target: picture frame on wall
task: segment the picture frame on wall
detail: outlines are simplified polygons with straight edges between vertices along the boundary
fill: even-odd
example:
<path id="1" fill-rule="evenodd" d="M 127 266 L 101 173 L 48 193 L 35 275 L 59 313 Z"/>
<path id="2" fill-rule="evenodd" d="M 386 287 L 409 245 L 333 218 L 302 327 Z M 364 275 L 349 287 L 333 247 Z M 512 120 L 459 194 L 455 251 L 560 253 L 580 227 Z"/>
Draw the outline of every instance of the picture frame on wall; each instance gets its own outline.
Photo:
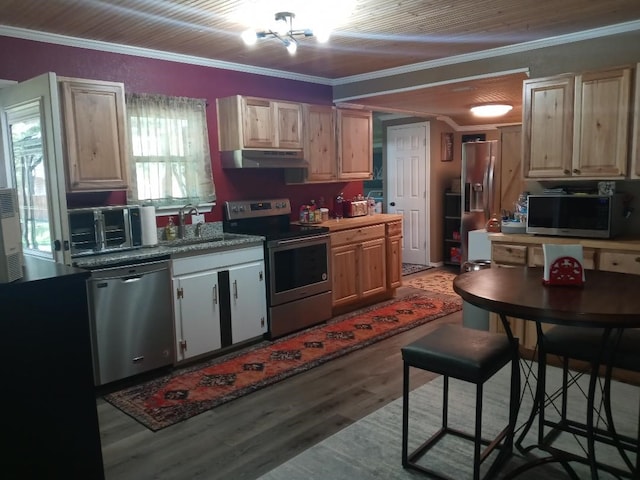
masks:
<path id="1" fill-rule="evenodd" d="M 443 132 L 441 135 L 441 161 L 446 162 L 453 160 L 453 144 L 454 134 L 451 132 Z"/>

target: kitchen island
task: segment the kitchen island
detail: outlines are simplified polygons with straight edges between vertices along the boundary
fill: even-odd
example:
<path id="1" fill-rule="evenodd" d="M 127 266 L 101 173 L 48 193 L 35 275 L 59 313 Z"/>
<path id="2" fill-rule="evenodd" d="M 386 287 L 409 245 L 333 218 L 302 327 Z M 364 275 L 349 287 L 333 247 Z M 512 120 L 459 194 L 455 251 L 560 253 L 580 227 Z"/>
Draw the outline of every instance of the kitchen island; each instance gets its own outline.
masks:
<path id="1" fill-rule="evenodd" d="M 3 307 L 0 323 L 0 348 L 4 356 L 1 373 L 4 388 L 1 402 L 3 417 L 0 435 L 2 439 L 2 471 L 4 478 L 39 479 L 50 478 L 99 479 L 104 478 L 100 438 L 93 381 L 86 288 L 87 272 L 34 257 L 25 256 L 24 277 L 13 282 L 0 284 L 0 302 Z"/>

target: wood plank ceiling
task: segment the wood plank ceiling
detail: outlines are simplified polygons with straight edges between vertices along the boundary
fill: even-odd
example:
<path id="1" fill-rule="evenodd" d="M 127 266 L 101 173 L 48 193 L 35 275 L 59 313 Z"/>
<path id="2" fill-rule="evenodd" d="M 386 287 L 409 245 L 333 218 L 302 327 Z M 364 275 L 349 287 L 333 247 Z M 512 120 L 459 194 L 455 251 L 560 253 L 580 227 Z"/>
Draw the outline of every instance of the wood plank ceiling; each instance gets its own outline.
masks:
<path id="1" fill-rule="evenodd" d="M 320 77 L 330 80 L 459 55 L 621 23 L 640 18 L 640 0 L 454 0 L 354 0 L 354 9 L 346 21 L 335 30 L 328 44 L 318 44 L 314 38 L 301 38 L 296 56 L 289 55 L 277 39 L 265 39 L 252 47 L 244 46 L 239 34 L 247 27 L 238 20 L 237 13 L 241 7 L 263 5 L 268 0 L 82 0 L 3 0 L 0 4 L 0 27 L 5 26 L 164 51 Z M 521 84 L 521 75 L 510 79 L 495 80 L 482 84 L 455 86 L 470 88 L 450 95 L 458 110 L 477 101 L 469 96 L 505 97 L 513 94 L 511 85 Z M 416 96 L 395 94 L 380 99 L 379 106 L 416 112 Z M 419 97 L 421 102 L 442 98 L 443 90 L 430 90 Z M 313 0 L 279 0 L 290 11 Z M 517 96 L 518 108 L 512 113 L 519 118 L 519 104 L 522 100 Z M 284 7 L 273 7 L 275 13 Z"/>

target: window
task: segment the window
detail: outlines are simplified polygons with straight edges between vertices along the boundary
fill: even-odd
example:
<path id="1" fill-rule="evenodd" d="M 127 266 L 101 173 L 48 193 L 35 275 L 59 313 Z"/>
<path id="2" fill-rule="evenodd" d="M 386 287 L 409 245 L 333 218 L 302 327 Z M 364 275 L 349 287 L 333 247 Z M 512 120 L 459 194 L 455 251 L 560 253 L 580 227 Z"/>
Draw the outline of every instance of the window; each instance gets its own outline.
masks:
<path id="1" fill-rule="evenodd" d="M 212 174 L 206 118 L 206 100 L 147 94 L 128 94 L 126 98 L 130 133 L 130 173 L 132 181 L 126 197 L 129 203 L 150 202 L 157 207 L 180 206 L 187 203 L 200 204 L 215 202 L 215 190 Z"/>

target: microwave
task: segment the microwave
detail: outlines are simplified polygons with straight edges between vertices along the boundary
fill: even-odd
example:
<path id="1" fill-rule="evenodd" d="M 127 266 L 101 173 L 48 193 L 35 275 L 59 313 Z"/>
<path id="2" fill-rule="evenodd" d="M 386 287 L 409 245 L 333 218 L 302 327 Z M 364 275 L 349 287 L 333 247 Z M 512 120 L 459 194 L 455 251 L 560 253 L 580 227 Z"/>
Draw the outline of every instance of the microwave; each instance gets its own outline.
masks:
<path id="1" fill-rule="evenodd" d="M 623 195 L 619 194 L 608 196 L 588 194 L 542 194 L 542 195 L 528 195 L 526 232 L 532 234 L 592 238 L 612 238 L 622 233 L 625 221 L 624 212 Z"/>
<path id="2" fill-rule="evenodd" d="M 140 213 L 140 206 L 116 206 L 73 209 L 68 210 L 69 227 L 71 242 L 71 258 L 138 248 L 142 247 L 142 231 Z"/>

